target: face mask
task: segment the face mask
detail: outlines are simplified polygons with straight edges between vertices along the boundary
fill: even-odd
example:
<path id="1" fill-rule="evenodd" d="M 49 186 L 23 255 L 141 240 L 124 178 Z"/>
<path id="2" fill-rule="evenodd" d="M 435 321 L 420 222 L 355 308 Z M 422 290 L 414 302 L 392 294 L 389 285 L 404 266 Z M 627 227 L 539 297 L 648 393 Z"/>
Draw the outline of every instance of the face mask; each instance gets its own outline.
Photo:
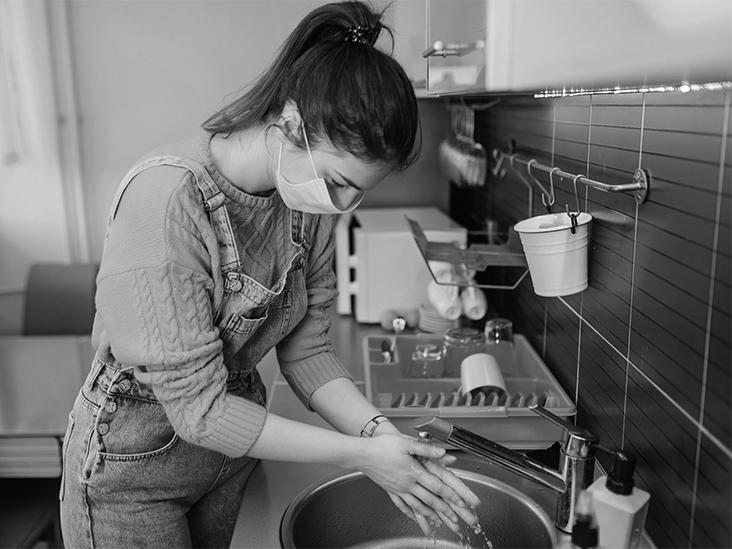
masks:
<path id="1" fill-rule="evenodd" d="M 275 180 L 277 189 L 283 201 L 288 208 L 308 213 L 321 214 L 335 214 L 351 212 L 359 205 L 363 198 L 363 190 L 346 209 L 340 209 L 332 201 L 324 178 L 318 178 L 307 138 L 303 127 L 303 134 L 315 178 L 304 182 L 296 183 L 289 182 L 282 174 L 280 170 L 283 145 L 281 143 Z"/>

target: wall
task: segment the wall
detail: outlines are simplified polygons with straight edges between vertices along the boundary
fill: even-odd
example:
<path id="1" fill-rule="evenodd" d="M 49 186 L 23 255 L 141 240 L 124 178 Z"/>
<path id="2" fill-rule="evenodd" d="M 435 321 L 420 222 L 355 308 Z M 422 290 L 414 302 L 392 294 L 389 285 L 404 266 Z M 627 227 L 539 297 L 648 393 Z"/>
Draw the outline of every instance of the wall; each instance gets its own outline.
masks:
<path id="1" fill-rule="evenodd" d="M 194 135 L 204 120 L 253 79 L 268 65 L 281 42 L 307 12 L 323 2 L 296 0 L 175 0 L 106 0 L 102 2 L 71 0 L 69 13 L 78 107 L 81 120 L 81 152 L 92 257 L 100 258 L 104 223 L 118 182 L 134 161 L 148 150 L 161 144 Z M 435 204 L 447 208 L 448 187 L 436 178 L 435 150 L 444 126 L 444 111 L 438 104 L 422 100 L 424 153 L 420 162 L 407 172 L 388 181 L 365 199 L 364 206 Z M 396 28 L 400 43 L 409 43 Z"/>
<path id="2" fill-rule="evenodd" d="M 478 138 L 487 148 L 506 148 L 512 138 L 521 152 L 542 162 L 609 183 L 629 183 L 637 166 L 647 169 L 653 177 L 649 200 L 638 208 L 630 195 L 604 193 L 580 185 L 580 203 L 594 216 L 589 264 L 590 286 L 585 292 L 564 298 L 541 298 L 534 294 L 528 276 L 516 291 L 491 291 L 488 297 L 526 334 L 578 406 L 577 422 L 594 430 L 604 444 L 632 450 L 638 457 L 636 484 L 652 494 L 646 530 L 659 547 L 730 547 L 732 465 L 730 316 L 732 184 L 731 91 L 695 93 L 600 95 L 558 99 L 504 98 L 495 108 L 478 112 Z M 450 206 L 454 217 L 478 230 L 484 217 L 492 217 L 506 227 L 527 216 L 528 190 L 511 172 L 503 180 L 490 175 L 485 186 L 472 191 L 453 187 Z M 557 183 L 557 208 L 576 207 L 570 180 Z M 545 213 L 538 196 L 534 197 L 534 215 Z M 548 187 L 548 177 L 539 177 Z"/>
<path id="3" fill-rule="evenodd" d="M 50 105 L 32 116 L 42 116 L 48 127 L 43 135 L 52 142 L 57 130 L 61 132 L 61 146 L 69 147 L 68 138 L 77 138 L 82 207 L 89 242 L 80 242 L 92 261 L 100 261 L 103 231 L 110 204 L 119 181 L 136 159 L 153 147 L 193 135 L 205 119 L 263 71 L 279 46 L 303 15 L 322 2 L 311 0 L 146 0 L 63 1 L 31 0 L 27 3 L 45 15 L 44 5 L 51 13 L 50 22 L 33 26 L 42 29 L 50 25 L 49 36 L 69 37 L 68 63 L 56 63 L 57 76 L 57 94 L 71 88 L 78 126 L 75 134 L 63 133 L 64 123 L 53 112 L 53 82 L 30 88 Z M 69 261 L 69 239 L 64 214 L 65 194 L 72 192 L 70 184 L 44 175 L 20 181 L 7 170 L 0 172 L 0 333 L 17 333 L 21 327 L 25 277 L 29 264 L 39 261 Z M 364 207 L 407 205 L 435 205 L 447 211 L 449 189 L 438 173 L 435 151 L 446 127 L 446 114 L 439 100 L 420 100 L 423 152 L 419 162 L 404 173 L 391 177 L 363 200 Z M 414 57 L 424 36 L 424 4 L 407 0 L 385 12 L 395 31 L 395 55 L 416 78 L 424 78 L 424 61 Z M 50 56 L 47 34 L 34 32 L 33 46 L 45 57 L 58 58 L 59 51 Z M 387 1 L 377 0 L 374 5 L 385 5 Z M 60 45 L 52 41 L 51 50 Z"/>
<path id="4" fill-rule="evenodd" d="M 16 333 L 20 330 L 24 288 L 28 266 L 35 261 L 68 261 L 70 253 L 67 237 L 66 215 L 58 151 L 55 140 L 57 116 L 54 100 L 49 37 L 36 31 L 46 27 L 47 17 L 42 2 L 0 4 L 0 33 L 3 39 L 1 55 L 7 55 L 13 70 L 12 86 L 17 92 L 9 97 L 11 111 L 18 120 L 19 130 L 17 139 L 16 160 L 7 164 L 0 162 L 0 333 Z"/>

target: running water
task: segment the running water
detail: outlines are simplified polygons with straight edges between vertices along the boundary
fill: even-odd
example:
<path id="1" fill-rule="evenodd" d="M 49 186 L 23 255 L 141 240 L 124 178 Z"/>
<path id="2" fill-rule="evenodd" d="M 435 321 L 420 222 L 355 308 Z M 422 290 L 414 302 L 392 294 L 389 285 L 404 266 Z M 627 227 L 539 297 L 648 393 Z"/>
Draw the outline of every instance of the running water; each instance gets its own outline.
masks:
<path id="1" fill-rule="evenodd" d="M 476 526 L 471 529 L 470 527 L 466 527 L 465 532 L 458 533 L 460 545 L 461 549 L 493 549 L 493 546 L 479 520 Z M 471 539 L 471 534 L 480 535 L 480 539 L 476 542 Z"/>

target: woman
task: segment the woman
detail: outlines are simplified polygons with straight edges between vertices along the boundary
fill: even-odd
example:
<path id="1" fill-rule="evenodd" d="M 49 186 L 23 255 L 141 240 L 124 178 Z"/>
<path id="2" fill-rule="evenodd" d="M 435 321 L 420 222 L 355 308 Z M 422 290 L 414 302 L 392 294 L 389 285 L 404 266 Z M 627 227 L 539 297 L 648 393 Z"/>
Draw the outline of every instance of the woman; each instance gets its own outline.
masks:
<path id="1" fill-rule="evenodd" d="M 387 174 L 407 167 L 414 158 L 419 116 L 411 84 L 396 61 L 373 46 L 381 30 L 380 16 L 358 2 L 328 4 L 309 13 L 289 36 L 271 67 L 243 95 L 206 121 L 202 138 L 156 150 L 135 166 L 123 180 L 112 207 L 97 285 L 93 367 L 71 411 L 64 447 L 64 474 L 60 495 L 64 540 L 69 547 L 220 547 L 229 545 L 247 478 L 259 459 L 328 463 L 361 470 L 386 490 L 394 504 L 429 533 L 428 520 L 441 520 L 457 532 L 460 518 L 472 526 L 477 522 L 470 508 L 480 501 L 446 467 L 452 460 L 441 449 L 403 435 L 364 398 L 332 351 L 326 310 L 336 295 L 332 267 L 334 214 L 351 211 Z M 275 345 L 282 372 L 304 404 L 325 418 L 336 430 L 321 429 L 268 413 L 257 363 Z"/>

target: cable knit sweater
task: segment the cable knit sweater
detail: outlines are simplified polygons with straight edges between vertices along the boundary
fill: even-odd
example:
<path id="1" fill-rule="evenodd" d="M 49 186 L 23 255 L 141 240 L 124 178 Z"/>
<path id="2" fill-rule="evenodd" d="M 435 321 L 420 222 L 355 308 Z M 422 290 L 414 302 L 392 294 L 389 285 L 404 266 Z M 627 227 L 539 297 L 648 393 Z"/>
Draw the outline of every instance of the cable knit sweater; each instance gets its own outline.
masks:
<path id="1" fill-rule="evenodd" d="M 217 239 L 203 206 L 202 197 L 189 170 L 161 165 L 138 174 L 123 195 L 106 243 L 97 283 L 95 327 L 93 337 L 98 356 L 106 357 L 126 367 L 134 367 L 135 379 L 150 386 L 178 435 L 186 441 L 235 457 L 245 455 L 255 442 L 266 420 L 266 409 L 261 405 L 226 392 L 227 369 L 222 359 L 222 342 L 213 319 L 224 295 Z M 329 323 L 325 311 L 336 295 L 333 271 L 333 216 L 313 216 L 308 237 L 312 243 L 306 268 L 307 314 L 278 345 L 278 357 L 284 376 L 307 406 L 314 390 L 336 377 L 351 377 L 334 354 L 327 334 Z M 226 197 L 231 224 L 249 274 L 265 285 L 284 271 L 280 250 L 281 241 L 290 231 L 290 213 L 275 192 L 267 196 L 248 195 L 235 187 L 218 172 L 210 158 L 207 135 L 154 153 L 192 157 L 203 164 Z M 268 349 L 277 342 L 257 342 Z"/>

